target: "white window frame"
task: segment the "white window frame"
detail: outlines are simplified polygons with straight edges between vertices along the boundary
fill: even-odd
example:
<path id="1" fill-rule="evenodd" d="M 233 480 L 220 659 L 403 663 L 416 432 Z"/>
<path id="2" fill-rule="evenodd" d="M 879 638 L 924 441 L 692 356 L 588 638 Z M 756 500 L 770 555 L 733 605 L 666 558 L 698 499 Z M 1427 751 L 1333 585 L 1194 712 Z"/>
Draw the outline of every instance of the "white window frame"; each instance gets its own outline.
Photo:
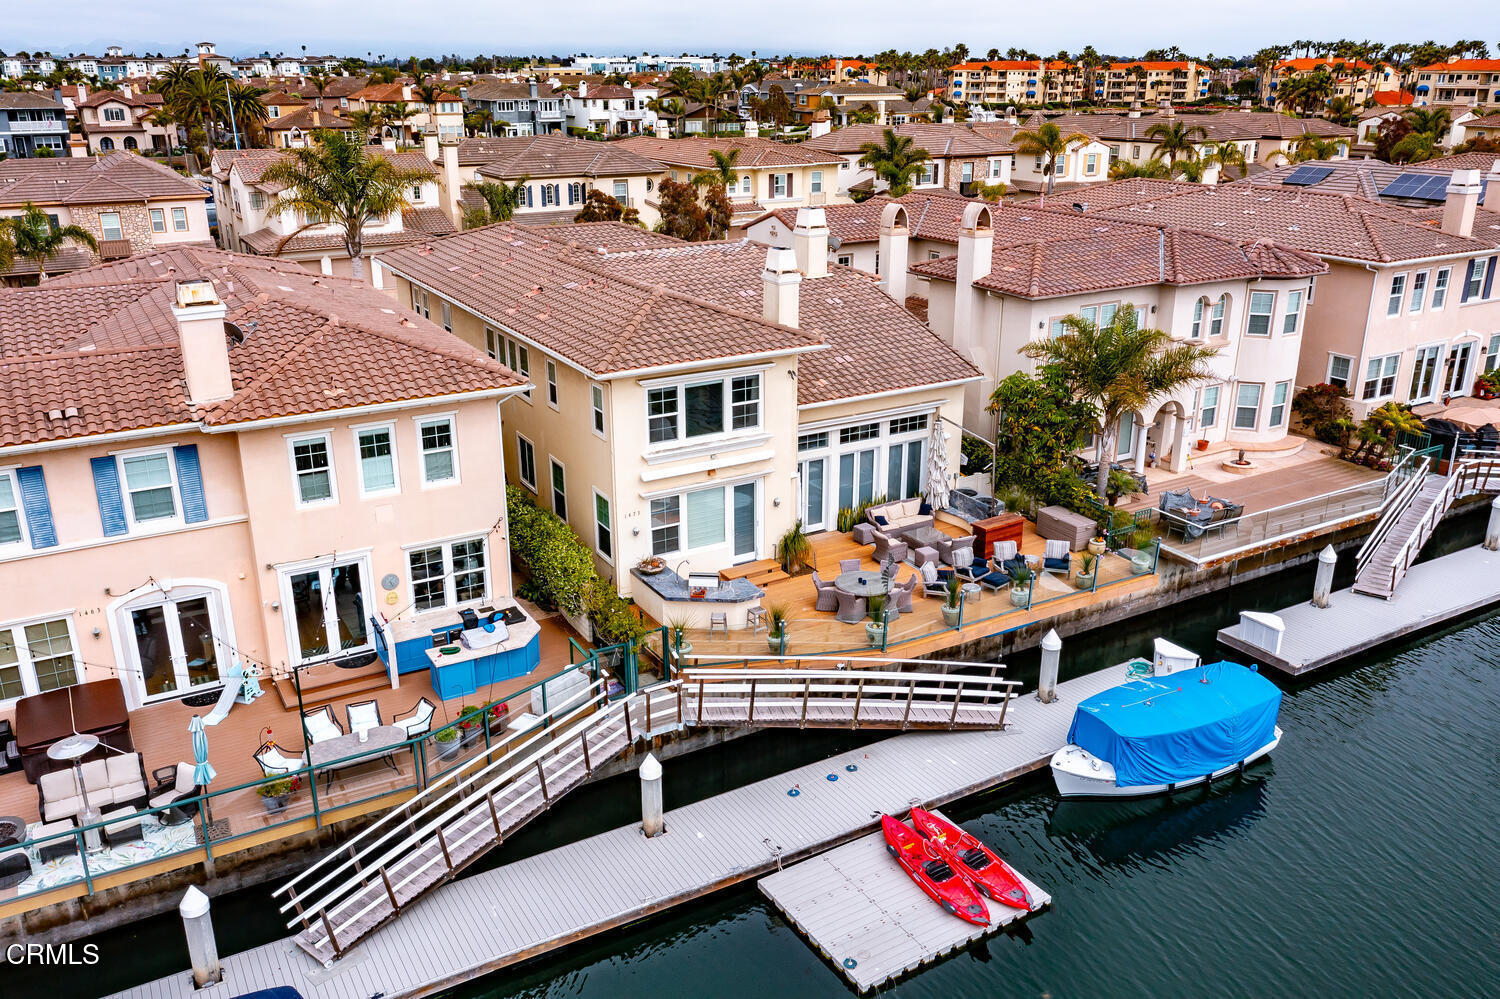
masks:
<path id="1" fill-rule="evenodd" d="M 758 433 L 765 428 L 765 380 L 761 369 L 724 372 L 715 377 L 708 375 L 678 379 L 667 382 L 647 384 L 643 400 L 648 450 L 668 450 Z M 722 425 L 724 429 L 718 432 L 688 436 L 687 431 L 687 408 L 685 393 L 688 388 L 715 384 L 721 385 Z M 665 441 L 650 442 L 650 398 L 653 391 L 667 391 L 675 393 L 676 402 L 675 419 L 675 435 Z M 752 378 L 757 381 L 756 422 L 751 426 L 734 428 L 733 384 L 740 378 Z"/>
<path id="2" fill-rule="evenodd" d="M 99 218 L 101 238 L 105 240 L 118 240 L 124 238 L 123 223 L 119 212 L 100 212 Z M 114 228 L 117 234 L 113 236 L 109 235 L 109 230 L 104 221 L 110 218 L 114 219 Z"/>
<path id="3" fill-rule="evenodd" d="M 338 501 L 338 487 L 331 430 L 322 430 L 285 435 L 289 465 L 293 487 L 294 506 L 298 509 L 305 509 L 336 505 Z M 327 462 L 326 471 L 329 483 L 329 497 L 322 499 L 304 500 L 301 488 L 302 475 L 297 468 L 295 451 L 298 445 L 315 441 L 323 441 Z"/>
<path id="4" fill-rule="evenodd" d="M 152 234 L 165 234 L 167 230 L 164 210 L 160 208 L 150 208 L 149 212 Z"/>
<path id="5" fill-rule="evenodd" d="M 602 440 L 607 440 L 607 423 L 604 399 L 604 390 L 602 384 L 595 382 L 590 382 L 591 417 L 591 428 L 594 435 Z"/>
<path id="6" fill-rule="evenodd" d="M 1268 291 L 1251 291 L 1247 300 L 1247 315 L 1245 329 L 1245 336 L 1268 337 L 1272 335 L 1276 309 L 1276 293 Z M 1257 318 L 1263 316 L 1265 320 L 1265 331 L 1257 332 L 1252 328 Z M 1257 299 L 1269 299 L 1269 303 L 1263 311 L 1256 308 Z"/>
<path id="7" fill-rule="evenodd" d="M 1325 376 L 1325 384 L 1334 384 L 1333 380 L 1332 369 L 1336 360 L 1342 360 L 1346 362 L 1346 371 L 1342 388 L 1353 395 L 1351 390 L 1354 358 L 1346 355 L 1330 352 L 1328 356 L 1328 364 Z"/>
<path id="8" fill-rule="evenodd" d="M 1443 267 L 1436 271 L 1433 281 L 1433 289 L 1429 307 L 1429 311 L 1438 311 L 1445 307 L 1450 288 L 1452 267 Z"/>
<path id="9" fill-rule="evenodd" d="M 1390 353 L 1367 358 L 1365 374 L 1361 380 L 1359 399 L 1363 401 L 1377 401 L 1389 399 L 1394 397 L 1399 375 L 1401 353 Z M 1380 389 L 1380 383 L 1387 378 L 1391 379 L 1391 388 L 1383 393 Z M 1374 387 L 1373 394 L 1365 395 L 1365 387 L 1373 383 Z M 1391 360 L 1395 360 L 1395 366 L 1387 375 L 1386 371 Z M 1371 376 L 1371 368 L 1379 364 L 1379 369 Z"/>
<path id="10" fill-rule="evenodd" d="M 1267 428 L 1272 429 L 1281 428 L 1287 426 L 1287 413 L 1290 403 L 1291 389 L 1292 383 L 1288 381 L 1281 381 L 1272 384 L 1272 394 L 1269 401 Z M 1281 394 L 1280 402 L 1277 399 L 1277 393 Z"/>
<path id="11" fill-rule="evenodd" d="M 1228 315 L 1228 296 L 1225 292 L 1217 299 L 1210 303 L 1207 319 L 1208 323 L 1207 337 L 1212 338 L 1218 338 L 1224 335 L 1223 331 Z"/>
<path id="12" fill-rule="evenodd" d="M 545 367 L 547 390 L 547 404 L 555 410 L 559 410 L 559 395 L 557 379 L 557 365 L 552 359 L 546 359 Z"/>
<path id="13" fill-rule="evenodd" d="M 1300 334 L 1302 326 L 1305 295 L 1300 289 L 1294 289 L 1287 292 L 1282 324 L 1281 335 L 1288 336 Z"/>
<path id="14" fill-rule="evenodd" d="M 1231 430 L 1257 430 L 1259 426 L 1262 404 L 1264 400 L 1264 384 L 1256 382 L 1240 382 L 1235 385 L 1236 393 L 1230 427 Z M 1255 389 L 1255 396 L 1253 406 L 1247 407 L 1242 400 L 1242 393 L 1249 388 Z M 1241 424 L 1241 411 L 1248 408 L 1253 412 L 1253 420 L 1248 424 Z"/>
<path id="15" fill-rule="evenodd" d="M 147 533 L 181 526 L 184 522 L 180 487 L 174 454 L 171 446 L 134 449 L 112 453 L 111 457 L 115 458 L 123 509 L 129 534 Z M 150 455 L 163 455 L 168 463 L 174 509 L 174 516 L 140 521 L 136 519 L 125 469 L 125 459 Z"/>
<path id="16" fill-rule="evenodd" d="M 456 414 L 451 413 L 416 416 L 412 418 L 415 425 L 418 453 L 419 480 L 422 489 L 443 488 L 459 484 L 461 480 Z M 422 432 L 425 426 L 448 422 L 450 432 L 452 465 L 452 476 L 446 479 L 428 480 L 426 457 L 428 452 L 424 447 L 422 441 Z"/>
<path id="17" fill-rule="evenodd" d="M 17 472 L 15 467 L 0 468 L 0 478 L 10 483 L 19 530 L 19 539 L 10 542 L 0 541 L 0 552 L 10 548 L 20 549 L 28 547 L 30 541 L 28 525 Z"/>
<path id="18" fill-rule="evenodd" d="M 358 425 L 351 428 L 353 439 L 357 477 L 361 499 L 366 498 L 399 494 L 401 490 L 401 482 L 395 421 Z M 362 454 L 362 438 L 364 434 L 383 430 L 388 432 L 391 451 L 390 455 L 393 483 L 391 487 L 372 490 L 367 487 L 364 474 L 364 460 Z"/>
<path id="19" fill-rule="evenodd" d="M 1202 396 L 1197 405 L 1197 411 L 1194 415 L 1199 421 L 1200 429 L 1209 429 L 1217 426 L 1217 418 L 1222 402 L 1222 384 L 1204 385 L 1202 391 Z M 1207 399 L 1210 392 L 1213 392 L 1213 402 L 1210 406 Z M 1209 413 L 1213 414 L 1210 418 L 1204 415 Z"/>
<path id="20" fill-rule="evenodd" d="M 1487 257 L 1479 257 L 1475 259 L 1474 271 L 1471 280 L 1465 283 L 1461 301 L 1470 302 L 1486 301 L 1483 297 L 1486 277 L 1488 273 L 1489 261 Z M 1471 286 L 1473 290 L 1471 294 L 1470 290 Z"/>
<path id="21" fill-rule="evenodd" d="M 21 697 L 32 696 L 42 693 L 35 670 L 35 658 L 25 637 L 25 627 L 62 621 L 67 628 L 76 683 L 67 686 L 74 686 L 85 682 L 84 669 L 85 664 L 81 657 L 73 610 L 46 613 L 0 624 L 0 631 L 12 631 L 14 640 L 22 689 Z M 21 698 L 0 699 L 0 707 L 11 707 Z"/>
<path id="22" fill-rule="evenodd" d="M 1443 381 L 1446 374 L 1446 363 L 1449 351 L 1448 343 L 1441 341 L 1423 344 L 1416 349 L 1412 371 L 1408 383 L 1408 403 L 1414 404 L 1433 401 L 1441 394 Z M 1420 373 L 1424 355 L 1431 355 L 1434 359 L 1431 384 L 1427 386 L 1427 391 L 1419 394 L 1413 390 L 1418 387 L 1415 383 Z"/>
<path id="23" fill-rule="evenodd" d="M 440 301 L 440 316 L 441 324 L 448 333 L 453 333 L 452 310 L 451 304 L 446 300 Z"/>
<path id="24" fill-rule="evenodd" d="M 1411 279 L 1407 307 L 1407 314 L 1420 314 L 1424 309 L 1425 301 L 1430 272 L 1426 270 L 1419 270 L 1414 273 Z"/>
<path id="25" fill-rule="evenodd" d="M 782 172 L 772 173 L 772 197 L 782 199 L 787 198 L 787 179 L 789 174 Z"/>
<path id="26" fill-rule="evenodd" d="M 492 598 L 494 565 L 488 537 L 484 535 L 464 535 L 421 542 L 402 546 L 403 559 L 409 604 L 416 615 L 445 612 L 451 612 L 456 608 L 489 602 Z M 418 609 L 416 605 L 416 581 L 413 577 L 411 558 L 412 553 L 436 548 L 441 550 L 443 590 L 444 600 L 442 605 Z M 453 545 L 480 542 L 484 559 L 483 580 L 483 593 L 478 597 L 471 597 L 461 601 L 456 599 L 453 558 Z"/>
<path id="27" fill-rule="evenodd" d="M 189 227 L 185 207 L 173 207 L 171 211 L 174 231 L 181 232 L 188 231 Z"/>
<path id="28" fill-rule="evenodd" d="M 1407 285 L 1408 275 L 1405 271 L 1392 276 L 1388 296 L 1386 317 L 1390 318 L 1401 316 L 1403 309 Z"/>
<path id="29" fill-rule="evenodd" d="M 554 456 L 549 453 L 549 509 L 562 520 L 567 521 L 567 473 L 565 464 Z M 562 486 L 559 491 L 555 471 L 562 471 Z M 561 504 L 557 500 L 560 491 L 562 499 Z M 562 508 L 561 512 L 556 509 L 560 504 Z"/>
<path id="30" fill-rule="evenodd" d="M 595 531 L 595 541 L 594 550 L 599 557 L 613 566 L 615 559 L 615 533 L 613 529 L 613 510 L 612 499 L 593 487 L 593 516 Z M 602 523 L 599 518 L 599 503 L 602 499 L 608 512 L 609 523 Z M 601 546 L 601 538 L 607 534 L 609 553 L 605 552 Z"/>

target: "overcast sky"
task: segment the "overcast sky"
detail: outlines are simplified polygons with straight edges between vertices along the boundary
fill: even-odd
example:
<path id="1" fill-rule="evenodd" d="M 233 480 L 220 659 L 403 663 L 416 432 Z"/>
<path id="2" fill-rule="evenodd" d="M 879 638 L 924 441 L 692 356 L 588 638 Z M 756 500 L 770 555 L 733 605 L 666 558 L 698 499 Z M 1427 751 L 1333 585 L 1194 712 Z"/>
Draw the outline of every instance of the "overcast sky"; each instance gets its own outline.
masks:
<path id="1" fill-rule="evenodd" d="M 1053 3 L 924 4 L 909 0 L 815 1 L 772 5 L 727 3 L 657 5 L 606 0 L 571 0 L 561 3 L 422 3 L 409 0 L 256 0 L 227 4 L 165 0 L 123 6 L 116 0 L 10 0 L 0 24 L 0 49 L 102 53 L 104 45 L 117 43 L 139 52 L 177 52 L 200 40 L 213 40 L 222 54 L 238 56 L 270 52 L 351 54 L 540 53 L 736 52 L 865 54 L 889 48 L 916 51 L 963 42 L 975 53 L 1015 46 L 1046 53 L 1092 44 L 1103 53 L 1126 55 L 1174 44 L 1193 54 L 1244 55 L 1264 45 L 1304 38 L 1378 37 L 1381 41 L 1474 38 L 1500 44 L 1500 3 L 1427 3 L 1416 20 L 1405 0 L 1261 0 L 1253 4 L 1199 3 L 1173 6 L 1169 17 L 1156 15 L 1148 5 L 1086 3 L 1065 8 Z M 1422 34 L 1405 40 L 1392 27 L 1408 23 Z"/>

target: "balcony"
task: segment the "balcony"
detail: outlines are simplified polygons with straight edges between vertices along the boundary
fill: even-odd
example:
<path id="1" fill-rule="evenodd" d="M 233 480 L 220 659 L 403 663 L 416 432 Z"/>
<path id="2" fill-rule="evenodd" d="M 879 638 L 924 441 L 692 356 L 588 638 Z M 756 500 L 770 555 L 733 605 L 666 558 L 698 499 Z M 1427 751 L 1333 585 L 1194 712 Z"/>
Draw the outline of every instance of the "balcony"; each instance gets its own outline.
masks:
<path id="1" fill-rule="evenodd" d="M 9 123 L 9 129 L 12 134 L 21 133 L 65 133 L 69 130 L 66 121 L 60 119 L 39 121 L 13 120 Z"/>
<path id="2" fill-rule="evenodd" d="M 537 112 L 538 120 L 547 121 L 558 121 L 562 120 L 566 117 L 566 113 L 560 108 L 550 110 L 544 109 Z"/>

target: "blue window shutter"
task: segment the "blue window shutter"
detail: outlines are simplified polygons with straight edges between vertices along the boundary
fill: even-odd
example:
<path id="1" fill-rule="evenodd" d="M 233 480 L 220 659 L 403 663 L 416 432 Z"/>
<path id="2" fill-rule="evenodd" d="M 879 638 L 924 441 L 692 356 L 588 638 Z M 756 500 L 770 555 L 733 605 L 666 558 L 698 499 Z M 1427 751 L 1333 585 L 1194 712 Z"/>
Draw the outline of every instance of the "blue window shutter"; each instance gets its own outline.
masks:
<path id="1" fill-rule="evenodd" d="M 1466 302 L 1470 299 L 1469 287 L 1473 277 L 1477 261 L 1475 260 L 1469 260 L 1464 280 L 1461 298 L 1461 302 Z"/>
<path id="2" fill-rule="evenodd" d="M 92 458 L 91 463 L 103 531 L 106 536 L 118 536 L 128 532 L 119 477 L 119 471 L 114 457 L 104 456 Z"/>
<path id="3" fill-rule="evenodd" d="M 173 451 L 181 496 L 185 523 L 195 523 L 208 519 L 204 489 L 197 445 L 174 446 Z"/>
<path id="4" fill-rule="evenodd" d="M 56 546 L 58 542 L 51 514 L 43 470 L 40 466 L 27 466 L 17 469 L 17 478 L 32 548 L 44 548 Z"/>
<path id="5" fill-rule="evenodd" d="M 1490 299 L 1493 290 L 1497 265 L 1500 261 L 1500 257 L 1493 256 L 1489 259 L 1482 296 L 1485 299 Z"/>

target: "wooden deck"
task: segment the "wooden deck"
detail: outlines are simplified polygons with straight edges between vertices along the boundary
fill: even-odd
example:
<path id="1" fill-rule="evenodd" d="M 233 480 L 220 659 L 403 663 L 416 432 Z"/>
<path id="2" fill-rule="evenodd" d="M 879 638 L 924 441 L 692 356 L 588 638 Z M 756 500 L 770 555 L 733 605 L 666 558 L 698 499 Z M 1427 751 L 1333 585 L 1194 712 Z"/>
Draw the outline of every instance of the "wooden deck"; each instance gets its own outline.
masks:
<path id="1" fill-rule="evenodd" d="M 935 905 L 888 854 L 883 834 L 877 832 L 763 878 L 757 887 L 819 952 L 860 992 L 867 992 L 1046 909 L 1052 896 L 1017 871 L 1035 905 L 1031 913 L 988 900 L 989 924 L 983 928 L 954 917 Z"/>
<path id="2" fill-rule="evenodd" d="M 445 885 L 419 901 L 327 971 L 288 938 L 223 959 L 226 983 L 195 992 L 188 975 L 178 974 L 118 993 L 119 999 L 220 999 L 274 986 L 293 986 L 307 999 L 363 999 L 380 992 L 390 999 L 426 996 L 771 871 L 872 832 L 881 812 L 902 813 L 913 800 L 938 806 L 1041 768 L 1064 741 L 1077 702 L 1126 680 L 1123 665 L 1060 683 L 1058 701 L 1044 705 L 1028 694 L 1012 702 L 1006 731 L 905 734 L 667 812 L 665 835 L 647 840 L 635 823 Z M 611 859 L 607 865 L 577 863 L 579 857 Z"/>
<path id="3" fill-rule="evenodd" d="M 1300 675 L 1339 662 L 1363 651 L 1466 616 L 1500 603 L 1500 554 L 1476 546 L 1413 566 L 1392 599 L 1386 600 L 1341 589 L 1332 594 L 1329 608 L 1316 608 L 1308 601 L 1274 612 L 1284 621 L 1285 629 L 1279 655 L 1259 648 L 1241 638 L 1238 623 L 1218 632 L 1219 642 L 1246 655 L 1251 661 L 1266 664 L 1291 675 Z"/>
<path id="4" fill-rule="evenodd" d="M 1330 446 L 1310 440 L 1297 455 L 1280 458 L 1249 457 L 1262 467 L 1253 473 L 1237 474 L 1223 469 L 1220 462 L 1233 456 L 1233 452 L 1223 451 L 1195 459 L 1195 468 L 1182 473 L 1173 473 L 1163 469 L 1149 469 L 1145 472 L 1151 493 L 1123 498 L 1118 507 L 1125 510 L 1155 509 L 1163 491 L 1191 491 L 1196 496 L 1208 495 L 1221 496 L 1243 505 L 1247 514 L 1281 506 L 1380 478 L 1380 473 L 1324 453 Z"/>

